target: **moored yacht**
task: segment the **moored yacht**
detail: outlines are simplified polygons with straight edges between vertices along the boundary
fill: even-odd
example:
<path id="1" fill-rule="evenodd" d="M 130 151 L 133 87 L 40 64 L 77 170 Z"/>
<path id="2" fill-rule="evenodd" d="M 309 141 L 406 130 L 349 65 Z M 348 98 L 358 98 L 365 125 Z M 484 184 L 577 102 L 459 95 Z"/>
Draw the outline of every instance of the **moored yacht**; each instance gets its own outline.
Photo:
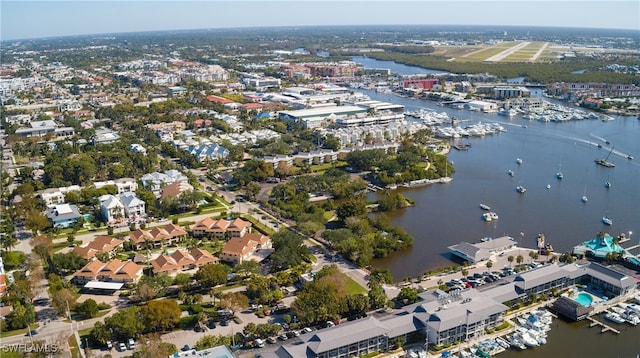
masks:
<path id="1" fill-rule="evenodd" d="M 526 187 L 525 189 L 522 185 L 518 185 L 516 188 L 516 191 L 519 193 L 525 193 L 526 191 Z"/>
<path id="2" fill-rule="evenodd" d="M 606 225 L 612 225 L 612 219 L 606 216 L 605 215 L 602 219 L 602 222 Z"/>
<path id="3" fill-rule="evenodd" d="M 480 206 L 481 209 L 485 210 L 489 210 L 491 209 L 490 206 L 486 205 L 488 204 L 481 203 Z"/>
<path id="4" fill-rule="evenodd" d="M 492 217 L 491 217 L 490 213 L 484 213 L 482 216 L 483 220 L 487 222 L 491 222 L 492 221 Z"/>
<path id="5" fill-rule="evenodd" d="M 618 314 L 614 312 L 608 312 L 604 317 L 609 320 L 620 324 L 625 322 L 625 320 Z"/>

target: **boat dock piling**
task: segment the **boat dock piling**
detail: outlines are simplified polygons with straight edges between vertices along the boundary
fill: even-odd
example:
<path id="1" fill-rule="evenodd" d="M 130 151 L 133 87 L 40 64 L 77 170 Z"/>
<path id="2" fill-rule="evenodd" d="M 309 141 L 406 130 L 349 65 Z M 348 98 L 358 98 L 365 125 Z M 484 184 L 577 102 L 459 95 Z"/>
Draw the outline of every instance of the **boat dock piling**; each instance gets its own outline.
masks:
<path id="1" fill-rule="evenodd" d="M 587 317 L 587 318 L 590 322 L 589 328 L 590 327 L 598 326 L 602 326 L 601 334 L 602 333 L 604 333 L 608 331 L 611 331 L 617 334 L 620 334 L 620 331 L 610 326 L 591 317 Z"/>

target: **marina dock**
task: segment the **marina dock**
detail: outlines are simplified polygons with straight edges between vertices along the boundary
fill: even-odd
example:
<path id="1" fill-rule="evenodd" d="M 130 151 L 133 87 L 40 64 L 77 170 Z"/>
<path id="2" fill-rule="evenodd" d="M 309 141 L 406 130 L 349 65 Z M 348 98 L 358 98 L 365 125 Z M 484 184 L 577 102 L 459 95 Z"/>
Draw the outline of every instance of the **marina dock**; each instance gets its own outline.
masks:
<path id="1" fill-rule="evenodd" d="M 617 334 L 620 334 L 620 331 L 604 323 L 599 321 L 592 317 L 587 317 L 587 318 L 590 322 L 590 323 L 589 327 L 600 326 L 602 327 L 601 333 L 604 333 L 608 331 L 611 331 Z"/>

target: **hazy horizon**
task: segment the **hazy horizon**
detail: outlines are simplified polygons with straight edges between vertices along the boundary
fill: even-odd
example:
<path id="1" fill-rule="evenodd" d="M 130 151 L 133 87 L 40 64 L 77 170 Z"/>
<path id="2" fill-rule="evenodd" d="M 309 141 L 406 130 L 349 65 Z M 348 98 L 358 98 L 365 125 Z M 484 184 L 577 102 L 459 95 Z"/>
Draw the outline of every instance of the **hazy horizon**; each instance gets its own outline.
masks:
<path id="1" fill-rule="evenodd" d="M 340 1 L 332 0 L 320 2 L 313 0 L 287 1 L 223 1 L 219 0 L 178 2 L 174 1 L 14 1 L 2 1 L 1 11 L 0 39 L 4 41 L 59 37 L 147 32 L 259 28 L 328 26 L 446 26 L 549 27 L 624 30 L 640 30 L 640 1 L 586 1 L 570 0 L 560 1 L 534 0 L 488 1 L 471 0 L 433 1 L 429 0 L 397 1 Z"/>

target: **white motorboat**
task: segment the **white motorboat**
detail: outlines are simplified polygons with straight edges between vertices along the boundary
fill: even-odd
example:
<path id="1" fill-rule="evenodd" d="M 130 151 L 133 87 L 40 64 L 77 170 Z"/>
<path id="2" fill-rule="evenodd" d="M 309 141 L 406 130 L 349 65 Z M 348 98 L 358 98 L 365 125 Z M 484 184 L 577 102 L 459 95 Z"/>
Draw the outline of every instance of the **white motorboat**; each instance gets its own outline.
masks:
<path id="1" fill-rule="evenodd" d="M 522 194 L 526 192 L 526 187 L 525 189 L 522 185 L 518 185 L 516 188 L 516 190 L 518 193 L 522 193 Z"/>
<path id="2" fill-rule="evenodd" d="M 633 303 L 628 304 L 626 303 L 619 303 L 620 306 L 628 310 L 630 310 L 634 312 L 638 315 L 640 316 L 640 305 Z"/>
<path id="3" fill-rule="evenodd" d="M 492 221 L 492 217 L 491 217 L 490 213 L 484 213 L 482 216 L 483 220 L 487 222 L 491 222 Z"/>
<path id="4" fill-rule="evenodd" d="M 522 165 L 523 161 L 521 158 L 517 158 L 516 161 L 516 163 L 520 165 L 521 163 Z"/>
<path id="5" fill-rule="evenodd" d="M 606 216 L 605 215 L 602 219 L 602 222 L 606 225 L 612 225 L 612 219 Z"/>
<path id="6" fill-rule="evenodd" d="M 496 214 L 498 213 L 493 212 L 489 212 L 489 214 L 492 220 L 498 220 L 499 218 L 500 217 Z"/>
<path id="7" fill-rule="evenodd" d="M 581 199 L 582 202 L 586 203 L 588 200 L 587 196 L 582 196 Z"/>
<path id="8" fill-rule="evenodd" d="M 551 185 L 549 184 L 547 184 L 546 189 L 551 189 Z"/>
<path id="9" fill-rule="evenodd" d="M 528 347 L 536 347 L 540 345 L 538 341 L 538 340 L 531 336 L 527 329 L 524 331 L 519 332 L 519 336 L 520 336 L 524 344 Z"/>
<path id="10" fill-rule="evenodd" d="M 618 314 L 614 312 L 608 312 L 604 317 L 609 320 L 620 324 L 625 322 L 625 320 Z"/>
<path id="11" fill-rule="evenodd" d="M 635 326 L 639 324 L 640 322 L 640 317 L 633 311 L 628 309 L 619 314 L 621 318 L 625 320 L 627 322 Z"/>
<path id="12" fill-rule="evenodd" d="M 504 339 L 500 337 L 498 337 L 494 340 L 503 348 L 506 349 L 510 348 L 511 344 Z"/>
<path id="13" fill-rule="evenodd" d="M 513 171 L 509 169 L 508 171 L 508 175 L 512 177 L 516 174 L 513 172 Z"/>
<path id="14" fill-rule="evenodd" d="M 522 350 L 526 349 L 526 347 L 523 342 L 518 333 L 515 333 L 507 337 L 508 341 L 511 345 L 512 346 Z"/>
<path id="15" fill-rule="evenodd" d="M 480 206 L 481 209 L 486 210 L 487 210 L 487 211 L 491 209 L 490 206 L 487 205 L 483 203 L 481 203 Z"/>

